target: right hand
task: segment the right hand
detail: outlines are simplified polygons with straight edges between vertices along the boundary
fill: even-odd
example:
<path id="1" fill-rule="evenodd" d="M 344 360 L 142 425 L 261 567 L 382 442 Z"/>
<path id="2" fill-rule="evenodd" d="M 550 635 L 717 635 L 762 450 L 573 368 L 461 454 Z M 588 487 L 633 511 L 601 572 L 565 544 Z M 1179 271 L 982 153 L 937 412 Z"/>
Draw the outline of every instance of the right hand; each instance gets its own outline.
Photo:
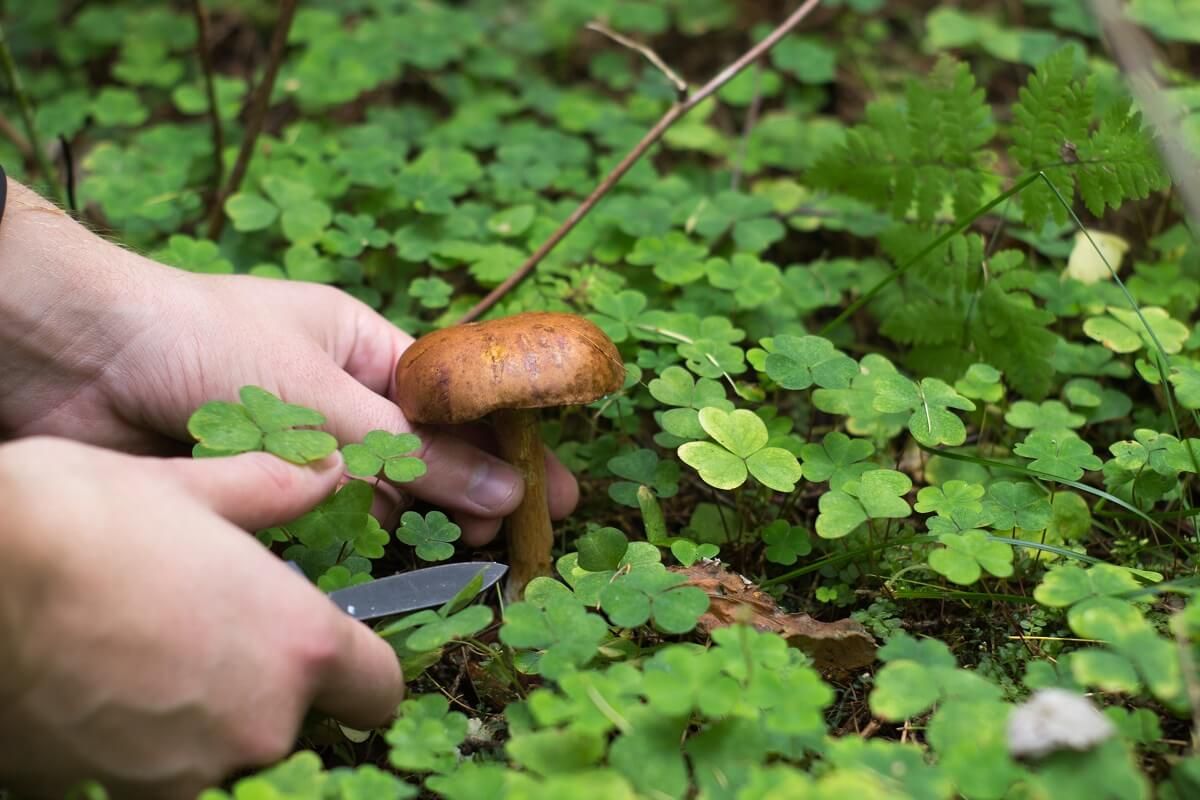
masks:
<path id="1" fill-rule="evenodd" d="M 403 698 L 404 682 L 394 650 L 366 626 L 354 620 L 246 532 L 294 520 L 334 490 L 342 473 L 340 456 L 310 467 L 296 467 L 264 452 L 203 460 L 133 457 L 59 439 L 31 438 L 0 446 L 0 780 L 0 785 L 39 796 L 58 796 L 81 780 L 97 779 L 115 796 L 190 798 L 239 769 L 271 763 L 289 754 L 310 707 L 363 730 L 387 724 Z"/>

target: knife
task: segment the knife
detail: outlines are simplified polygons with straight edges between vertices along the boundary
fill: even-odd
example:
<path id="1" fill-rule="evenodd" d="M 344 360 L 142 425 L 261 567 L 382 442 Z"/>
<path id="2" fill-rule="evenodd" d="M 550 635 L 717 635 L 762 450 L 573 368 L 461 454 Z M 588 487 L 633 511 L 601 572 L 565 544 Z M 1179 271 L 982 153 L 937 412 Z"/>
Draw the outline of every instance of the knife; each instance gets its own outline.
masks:
<path id="1" fill-rule="evenodd" d="M 384 577 L 329 593 L 330 599 L 351 617 L 363 621 L 438 606 L 450 601 L 482 572 L 483 578 L 480 592 L 492 586 L 506 574 L 508 566 L 494 562 L 463 562 L 434 566 Z M 298 564 L 288 561 L 290 566 L 303 574 Z"/>

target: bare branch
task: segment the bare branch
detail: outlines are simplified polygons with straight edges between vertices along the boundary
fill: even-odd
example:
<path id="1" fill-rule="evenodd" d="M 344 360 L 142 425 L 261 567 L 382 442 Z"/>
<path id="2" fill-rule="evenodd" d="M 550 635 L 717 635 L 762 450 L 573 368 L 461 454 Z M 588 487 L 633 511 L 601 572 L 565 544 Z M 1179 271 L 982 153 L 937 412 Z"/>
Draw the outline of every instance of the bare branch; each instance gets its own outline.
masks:
<path id="1" fill-rule="evenodd" d="M 749 140 L 756 124 L 761 110 L 762 98 L 762 67 L 759 63 L 755 68 L 755 77 L 753 98 L 746 115 L 737 158 L 731 178 L 731 189 L 735 191 L 739 188 L 748 148 Z"/>
<path id="2" fill-rule="evenodd" d="M 29 142 L 9 120 L 8 118 L 0 116 L 0 134 L 12 142 L 24 158 L 32 158 L 32 147 Z"/>
<path id="3" fill-rule="evenodd" d="M 276 78 L 283 59 L 289 33 L 299 0 L 281 0 L 280 11 L 271 42 L 265 73 L 251 101 L 247 116 L 246 126 L 238 156 L 226 186 L 215 196 L 209 215 L 207 237 L 216 240 L 220 235 L 225 219 L 223 208 L 225 201 L 237 191 L 248 167 L 257 139 L 263 128 Z"/>
<path id="4" fill-rule="evenodd" d="M 1153 66 L 1158 57 L 1153 44 L 1142 30 L 1126 19 L 1115 0 L 1090 0 L 1091 7 L 1103 30 L 1105 40 L 1125 75 L 1133 95 L 1150 124 L 1157 130 L 1156 143 L 1178 190 L 1194 230 L 1200 222 L 1200 183 L 1196 180 L 1200 167 L 1194 154 L 1184 145 L 1178 121 L 1184 116 L 1180 109 L 1172 107 L 1155 76 Z"/>
<path id="5" fill-rule="evenodd" d="M 806 0 L 803 4 L 772 32 L 699 89 L 680 102 L 674 103 L 647 133 L 543 244 L 512 274 L 458 320 L 459 324 L 477 319 L 530 274 L 541 260 L 547 255 L 675 122 L 713 94 L 750 64 L 756 61 L 787 35 L 819 5 L 820 0 Z"/>
<path id="6" fill-rule="evenodd" d="M 602 23 L 598 22 L 587 23 L 586 28 L 601 34 L 623 46 L 638 52 L 662 73 L 674 86 L 681 97 L 686 96 L 689 87 L 685 81 L 677 75 L 653 49 L 612 30 Z"/>
<path id="7" fill-rule="evenodd" d="M 211 40 L 208 13 L 202 0 L 193 0 L 193 9 L 197 27 L 197 36 L 196 49 L 203 73 L 208 103 L 212 134 L 214 169 L 212 195 L 214 200 L 220 195 L 224 174 L 223 158 L 224 146 L 223 133 L 215 88 L 214 71 L 210 49 Z"/>

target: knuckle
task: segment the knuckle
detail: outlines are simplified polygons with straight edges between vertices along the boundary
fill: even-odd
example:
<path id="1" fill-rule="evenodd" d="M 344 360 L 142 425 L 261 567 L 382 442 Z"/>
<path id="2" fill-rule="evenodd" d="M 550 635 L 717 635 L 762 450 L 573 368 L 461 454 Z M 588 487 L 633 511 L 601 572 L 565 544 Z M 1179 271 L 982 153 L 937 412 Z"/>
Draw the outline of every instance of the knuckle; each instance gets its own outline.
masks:
<path id="1" fill-rule="evenodd" d="M 320 614 L 319 621 L 312 624 L 309 631 L 298 640 L 295 661 L 310 684 L 334 668 L 342 654 L 349 645 L 347 634 L 347 628 L 338 611 Z"/>
<path id="2" fill-rule="evenodd" d="M 272 454 L 254 454 L 258 461 L 257 467 L 265 485 L 275 497 L 288 497 L 298 488 L 300 481 L 300 475 L 297 469 L 287 461 Z"/>
<path id="3" fill-rule="evenodd" d="M 241 732 L 238 738 L 238 761 L 244 765 L 256 766 L 275 763 L 287 757 L 295 746 L 295 731 L 280 723 L 259 725 Z"/>

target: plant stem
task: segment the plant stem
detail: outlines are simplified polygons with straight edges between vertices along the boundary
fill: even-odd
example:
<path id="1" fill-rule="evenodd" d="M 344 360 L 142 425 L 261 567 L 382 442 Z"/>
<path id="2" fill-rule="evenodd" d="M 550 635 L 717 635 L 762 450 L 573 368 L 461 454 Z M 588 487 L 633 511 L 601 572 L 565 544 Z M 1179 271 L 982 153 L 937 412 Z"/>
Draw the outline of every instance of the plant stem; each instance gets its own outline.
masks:
<path id="1" fill-rule="evenodd" d="M 25 89 L 8 45 L 3 25 L 0 25 L 0 68 L 3 72 L 17 102 L 28 140 L 28 146 L 31 151 L 39 172 L 46 183 L 52 187 L 62 206 L 66 206 L 66 198 L 62 186 L 58 184 L 40 141 L 35 122 L 33 105 Z"/>
<path id="2" fill-rule="evenodd" d="M 209 16 L 202 0 L 193 0 L 193 9 L 197 27 L 197 36 L 196 49 L 203 73 L 209 108 L 209 113 L 212 131 L 214 173 L 213 177 L 212 196 L 214 200 L 219 196 L 224 175 L 223 157 L 224 145 L 223 133 L 215 88 L 214 71 L 210 49 Z"/>
<path id="3" fill-rule="evenodd" d="M 675 122 L 713 94 L 748 66 L 756 61 L 778 43 L 819 5 L 820 0 L 806 0 L 799 8 L 765 38 L 716 75 L 706 84 L 683 100 L 672 104 L 658 121 L 587 197 L 532 255 L 511 275 L 489 293 L 456 322 L 461 324 L 475 320 L 490 309 L 502 298 L 524 280 L 546 256 L 592 209 L 616 184 L 624 175 Z"/>
<path id="4" fill-rule="evenodd" d="M 279 17 L 271 41 L 266 70 L 249 107 L 246 126 L 237 159 L 225 187 L 216 194 L 209 212 L 207 238 L 216 240 L 220 235 L 226 219 L 222 209 L 226 200 L 237 191 L 248 167 L 258 137 L 262 131 L 278 71 L 281 65 L 289 33 L 299 0 L 281 0 Z"/>

